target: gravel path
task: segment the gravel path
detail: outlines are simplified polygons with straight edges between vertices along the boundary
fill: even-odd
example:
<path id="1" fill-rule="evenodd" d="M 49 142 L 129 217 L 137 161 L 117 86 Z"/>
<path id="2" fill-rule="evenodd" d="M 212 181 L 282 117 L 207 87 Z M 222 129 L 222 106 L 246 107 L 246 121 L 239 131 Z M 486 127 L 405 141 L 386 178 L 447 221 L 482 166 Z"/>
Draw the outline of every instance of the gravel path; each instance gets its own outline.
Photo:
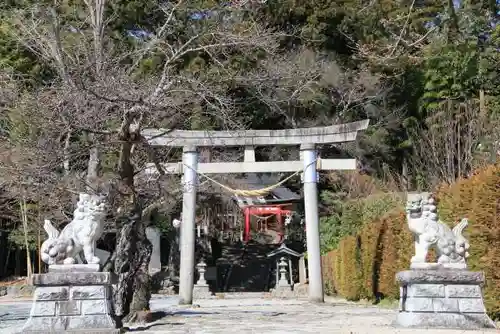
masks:
<path id="1" fill-rule="evenodd" d="M 162 333 L 179 334 L 195 333 L 200 334 L 215 334 L 256 333 L 277 334 L 294 333 L 298 334 L 315 333 L 377 334 L 404 333 L 452 334 L 465 333 L 494 333 L 498 331 L 430 330 L 400 329 L 393 328 L 391 324 L 396 314 L 396 310 L 371 306 L 365 306 L 336 299 L 328 298 L 326 303 L 322 305 L 311 304 L 306 301 L 269 299 L 250 295 L 249 299 L 235 296 L 219 299 L 197 300 L 193 306 L 188 308 L 177 305 L 177 297 L 155 297 L 152 301 L 152 310 L 158 312 L 165 312 L 165 316 L 146 328 L 134 328 L 133 332 L 148 334 L 158 334 Z M 18 331 L 26 320 L 31 306 L 30 301 L 5 302 L 0 299 L 0 334 L 12 334 Z"/>

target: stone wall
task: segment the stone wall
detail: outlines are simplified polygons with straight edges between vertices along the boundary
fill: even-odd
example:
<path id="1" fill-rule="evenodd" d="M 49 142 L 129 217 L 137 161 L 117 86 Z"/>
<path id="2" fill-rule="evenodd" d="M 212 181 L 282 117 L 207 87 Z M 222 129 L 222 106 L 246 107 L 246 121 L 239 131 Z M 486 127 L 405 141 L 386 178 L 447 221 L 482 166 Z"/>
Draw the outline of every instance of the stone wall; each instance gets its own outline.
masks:
<path id="1" fill-rule="evenodd" d="M 416 284 L 406 287 L 401 287 L 400 310 L 414 312 L 444 312 L 467 313 L 484 313 L 485 311 L 480 285 L 456 285 L 434 284 Z M 402 300 L 406 295 L 406 301 Z"/>

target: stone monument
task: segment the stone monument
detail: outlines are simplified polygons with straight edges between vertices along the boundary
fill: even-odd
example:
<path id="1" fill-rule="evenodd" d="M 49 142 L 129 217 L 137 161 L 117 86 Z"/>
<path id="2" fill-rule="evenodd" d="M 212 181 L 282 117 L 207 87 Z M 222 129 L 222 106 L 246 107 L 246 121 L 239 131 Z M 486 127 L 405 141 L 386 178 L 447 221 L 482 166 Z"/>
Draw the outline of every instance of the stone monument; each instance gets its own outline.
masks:
<path id="1" fill-rule="evenodd" d="M 207 265 L 206 264 L 203 259 L 196 266 L 199 274 L 199 278 L 193 288 L 193 294 L 194 298 L 199 299 L 204 298 L 208 298 L 212 296 L 212 294 L 210 291 L 209 286 L 205 278 L 205 274 Z"/>
<path id="2" fill-rule="evenodd" d="M 291 290 L 292 286 L 289 282 L 287 276 L 287 269 L 288 265 L 285 257 L 281 257 L 279 261 L 278 268 L 279 266 L 279 279 L 277 283 L 277 287 L 280 289 L 284 289 Z"/>
<path id="3" fill-rule="evenodd" d="M 95 244 L 102 234 L 107 208 L 103 198 L 86 194 L 80 194 L 73 220 L 60 232 L 46 219 L 44 227 L 50 237 L 41 246 L 42 260 L 49 265 L 49 272 L 45 274 L 36 274 L 31 277 L 31 282 L 35 287 L 33 303 L 29 318 L 22 329 L 22 333 L 75 333 L 104 334 L 121 332 L 116 327 L 112 302 L 112 287 L 114 274 L 106 272 L 100 272 L 99 258 L 95 253 Z M 76 264 L 82 250 L 87 264 Z"/>
<path id="4" fill-rule="evenodd" d="M 495 324 L 487 315 L 482 296 L 481 288 L 485 281 L 484 273 L 468 271 L 466 262 L 470 245 L 462 234 L 469 221 L 464 219 L 452 229 L 438 219 L 437 208 L 431 195 L 427 193 L 422 194 L 409 194 L 407 205 L 407 218 L 410 231 L 414 234 L 415 242 L 415 254 L 411 260 L 410 270 L 400 272 L 395 276 L 400 285 L 400 306 L 396 324 L 403 327 L 476 329 L 483 328 L 495 328 Z M 426 262 L 427 253 L 431 247 L 435 248 L 438 258 L 436 263 L 430 263 Z"/>
<path id="5" fill-rule="evenodd" d="M 282 243 L 278 248 L 267 254 L 267 257 L 275 260 L 275 287 L 271 291 L 271 296 L 279 298 L 287 298 L 295 296 L 295 287 L 293 275 L 293 265 L 292 258 L 296 264 L 303 255 L 287 247 L 285 243 Z M 304 282 L 303 286 L 307 287 Z"/>

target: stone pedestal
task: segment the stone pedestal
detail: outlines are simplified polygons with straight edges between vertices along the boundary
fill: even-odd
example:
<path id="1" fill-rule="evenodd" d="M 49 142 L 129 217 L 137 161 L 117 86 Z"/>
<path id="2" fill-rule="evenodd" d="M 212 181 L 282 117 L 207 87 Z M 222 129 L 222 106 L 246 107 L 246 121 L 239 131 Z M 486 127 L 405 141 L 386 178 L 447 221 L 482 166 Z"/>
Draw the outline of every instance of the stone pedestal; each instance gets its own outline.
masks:
<path id="1" fill-rule="evenodd" d="M 75 333 L 102 334 L 121 333 L 116 327 L 111 299 L 112 273 L 97 272 L 99 265 L 77 265 L 58 265 L 50 266 L 48 274 L 36 274 L 32 276 L 31 283 L 35 288 L 33 303 L 29 319 L 22 329 L 22 333 Z"/>
<path id="2" fill-rule="evenodd" d="M 200 285 L 196 284 L 193 288 L 193 298 L 196 299 L 204 299 L 212 297 L 212 294 L 210 290 L 208 285 Z"/>
<path id="3" fill-rule="evenodd" d="M 480 272 L 473 272 L 462 270 L 412 270 L 400 272 L 395 276 L 400 285 L 400 306 L 397 318 L 396 325 L 404 327 L 427 328 L 445 328 L 468 329 L 495 328 L 495 324 L 487 315 L 483 301 L 481 287 L 484 283 L 484 274 Z"/>

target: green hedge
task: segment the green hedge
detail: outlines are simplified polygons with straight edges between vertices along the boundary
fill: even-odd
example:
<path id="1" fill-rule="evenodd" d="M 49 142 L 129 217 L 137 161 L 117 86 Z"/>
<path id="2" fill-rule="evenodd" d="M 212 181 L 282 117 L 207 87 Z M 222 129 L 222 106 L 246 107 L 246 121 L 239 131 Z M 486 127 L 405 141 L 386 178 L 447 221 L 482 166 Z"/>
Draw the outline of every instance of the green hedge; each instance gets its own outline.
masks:
<path id="1" fill-rule="evenodd" d="M 407 227 L 405 212 L 397 205 L 394 209 L 382 217 L 363 223 L 358 231 L 341 239 L 335 249 L 324 255 L 323 261 L 325 274 L 325 283 L 331 290 L 350 300 L 367 299 L 374 300 L 384 298 L 399 299 L 399 287 L 395 279 L 396 272 L 409 269 L 409 262 L 414 250 L 412 236 Z M 487 283 L 484 292 L 485 304 L 492 318 L 500 318 L 500 163 L 479 172 L 468 179 L 460 180 L 453 185 L 440 187 L 436 193 L 438 204 L 440 219 L 454 226 L 462 217 L 468 217 L 470 224 L 465 233 L 471 244 L 469 264 L 470 270 L 485 271 Z M 431 252 L 429 259 L 435 257 Z"/>

